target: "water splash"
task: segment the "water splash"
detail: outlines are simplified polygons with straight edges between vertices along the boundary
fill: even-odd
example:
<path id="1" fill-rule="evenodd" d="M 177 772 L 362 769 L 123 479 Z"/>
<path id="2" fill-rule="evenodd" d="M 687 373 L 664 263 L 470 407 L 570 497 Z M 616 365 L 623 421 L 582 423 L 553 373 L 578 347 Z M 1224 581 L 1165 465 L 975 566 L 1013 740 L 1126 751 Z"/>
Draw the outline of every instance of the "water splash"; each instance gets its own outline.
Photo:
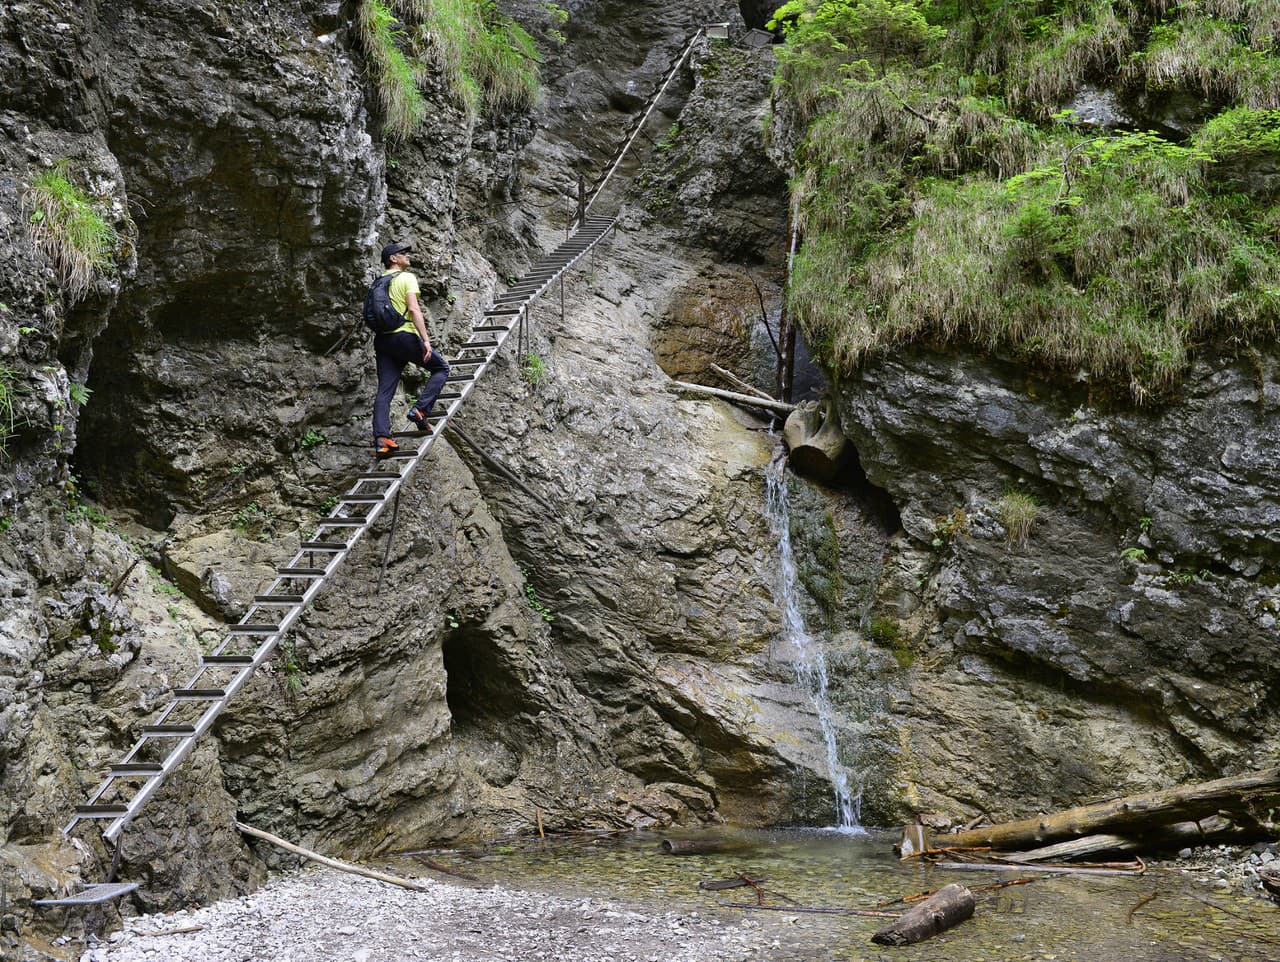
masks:
<path id="1" fill-rule="evenodd" d="M 821 646 L 808 632 L 799 605 L 800 588 L 792 546 L 789 514 L 787 504 L 787 476 L 784 451 L 778 450 L 767 472 L 766 512 L 779 545 L 779 565 L 774 588 L 777 601 L 783 613 L 783 640 L 795 655 L 794 664 L 798 682 L 811 698 L 823 737 L 836 806 L 837 831 L 861 833 L 860 819 L 861 793 L 851 787 L 849 773 L 839 758 L 834 714 L 828 695 L 829 679 L 826 661 Z"/>

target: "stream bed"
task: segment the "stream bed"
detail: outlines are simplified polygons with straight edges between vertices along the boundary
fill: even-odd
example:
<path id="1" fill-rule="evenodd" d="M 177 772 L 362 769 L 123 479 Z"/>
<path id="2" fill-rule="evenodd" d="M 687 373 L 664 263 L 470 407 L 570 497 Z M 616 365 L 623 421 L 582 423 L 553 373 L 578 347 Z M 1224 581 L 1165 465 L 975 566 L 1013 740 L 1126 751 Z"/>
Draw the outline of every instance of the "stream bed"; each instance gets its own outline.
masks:
<path id="1" fill-rule="evenodd" d="M 899 861 L 891 849 L 897 835 L 797 829 L 793 830 L 719 830 L 712 832 L 531 839 L 392 857 L 386 863 L 396 871 L 447 878 L 442 869 L 471 876 L 470 882 L 452 876 L 453 883 L 504 887 L 559 896 L 607 899 L 648 911 L 677 912 L 730 922 L 748 915 L 760 926 L 763 957 L 780 960 L 946 960 L 950 962 L 1003 962 L 1007 960 L 1078 960 L 1082 962 L 1165 962 L 1220 959 L 1235 962 L 1280 961 L 1280 908 L 1235 888 L 1213 887 L 1176 868 L 1155 868 L 1140 876 L 1045 875 L 1014 871 L 950 870 Z M 881 903 L 957 881 L 974 889 L 979 903 L 973 919 L 915 947 L 890 948 L 873 945 L 869 936 L 888 919 L 799 911 L 818 908 L 876 909 Z M 741 875 L 764 878 L 763 909 L 731 907 L 756 903 L 760 895 L 751 887 L 705 892 L 697 883 Z M 677 856 L 663 853 L 664 836 L 718 846 L 715 852 Z M 980 893 L 978 888 L 1028 876 L 1037 881 Z"/>

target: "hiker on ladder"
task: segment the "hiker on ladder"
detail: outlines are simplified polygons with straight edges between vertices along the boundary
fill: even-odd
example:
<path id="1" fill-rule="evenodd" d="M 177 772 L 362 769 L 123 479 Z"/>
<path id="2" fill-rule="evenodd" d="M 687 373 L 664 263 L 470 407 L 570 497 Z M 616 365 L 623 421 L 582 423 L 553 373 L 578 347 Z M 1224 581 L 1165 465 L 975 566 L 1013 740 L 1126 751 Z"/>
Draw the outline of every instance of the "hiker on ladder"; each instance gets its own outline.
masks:
<path id="1" fill-rule="evenodd" d="M 428 416 L 447 379 L 450 368 L 444 357 L 432 348 L 418 300 L 420 290 L 417 278 L 409 269 L 412 244 L 397 241 L 383 248 L 381 257 L 384 273 L 374 284 L 387 283 L 391 306 L 404 323 L 390 330 L 377 333 L 374 338 L 378 384 L 373 413 L 373 429 L 376 457 L 385 458 L 394 454 L 399 445 L 391 438 L 390 403 L 397 389 L 405 366 L 411 362 L 428 370 L 429 376 L 407 416 L 421 433 L 431 434 Z"/>

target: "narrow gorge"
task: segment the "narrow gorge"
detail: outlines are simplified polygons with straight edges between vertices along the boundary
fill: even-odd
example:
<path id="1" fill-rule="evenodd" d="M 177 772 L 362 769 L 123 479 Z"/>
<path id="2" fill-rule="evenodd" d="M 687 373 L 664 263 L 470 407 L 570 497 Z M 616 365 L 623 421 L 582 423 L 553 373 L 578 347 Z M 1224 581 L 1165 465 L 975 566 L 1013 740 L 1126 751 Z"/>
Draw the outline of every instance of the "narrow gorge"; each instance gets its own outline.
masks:
<path id="1" fill-rule="evenodd" d="M 370 859 L 415 848 L 558 831 L 924 823 L 936 830 L 1280 765 L 1280 485 L 1271 466 L 1280 443 L 1275 194 L 1280 83 L 1255 79 L 1243 98 L 1194 70 L 1160 81 L 1135 74 L 1178 15 L 1168 3 L 1063 3 L 1026 4 L 1074 74 L 1051 84 L 1032 30 L 977 16 L 991 4 L 935 4 L 927 26 L 833 69 L 786 54 L 808 36 L 753 3 L 475 3 L 494 30 L 519 24 L 516 61 L 538 74 L 534 87 L 477 83 L 443 53 L 445 0 L 90 0 L 10 0 L 0 11 L 0 883 L 17 931 L 0 932 L 13 959 L 77 958 L 51 940 L 99 924 L 43 915 L 29 904 L 115 873 L 139 884 L 122 912 L 170 910 L 253 892 L 287 859 L 243 840 L 236 819 L 339 858 Z M 600 174 L 635 113 L 697 30 L 728 21 L 725 39 L 703 35 L 597 204 L 619 218 L 615 230 L 531 308 L 527 350 L 509 342 L 389 512 L 123 836 L 116 863 L 92 826 L 60 832 L 106 771 L 372 459 L 373 348 L 358 316 L 383 243 L 411 239 L 431 339 L 450 358 L 492 300 L 567 236 L 585 182 Z M 1055 218 L 1085 216 L 1091 187 L 1061 159 L 1053 113 L 1105 114 L 1064 136 L 1097 139 L 1150 129 L 1215 158 L 1203 176 L 1254 234 L 1222 243 L 1237 263 L 1185 352 L 1163 342 L 1132 363 L 1053 351 L 1059 281 L 1081 299 L 1101 288 Z M 780 420 L 679 388 L 674 381 L 775 391 L 775 338 L 784 322 L 802 331 L 794 398 L 827 398 L 851 449 L 830 479 L 786 471 Z M 61 254 L 48 197 L 91 207 L 104 229 L 105 253 L 83 267 Z M 1154 313 L 1191 317 L 1216 255 L 1198 250 L 1143 295 Z M 413 61 L 409 105 L 390 97 L 371 8 L 398 23 L 391 50 L 435 52 Z M 1278 21 L 1217 0 L 1211 13 L 1275 63 Z M 979 277 L 1006 284 L 1002 310 L 1039 305 L 1011 334 L 985 331 Z M 1203 132 L 1231 109 L 1257 111 L 1261 132 L 1233 154 Z M 922 80 L 967 57 L 963 86 L 938 94 Z M 1116 235 L 1154 233 L 1117 220 Z"/>

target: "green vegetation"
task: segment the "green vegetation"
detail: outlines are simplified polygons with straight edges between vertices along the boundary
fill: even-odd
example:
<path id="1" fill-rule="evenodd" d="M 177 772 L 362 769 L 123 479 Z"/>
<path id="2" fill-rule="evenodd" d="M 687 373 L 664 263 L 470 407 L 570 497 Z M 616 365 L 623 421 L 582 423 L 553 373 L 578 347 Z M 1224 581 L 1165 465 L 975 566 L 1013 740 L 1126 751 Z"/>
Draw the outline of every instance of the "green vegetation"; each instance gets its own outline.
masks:
<path id="1" fill-rule="evenodd" d="M 548 375 L 548 368 L 541 356 L 535 353 L 528 353 L 525 358 L 525 363 L 521 371 L 523 378 L 531 385 L 535 386 L 544 382 Z"/>
<path id="2" fill-rule="evenodd" d="M 17 425 L 15 409 L 15 371 L 6 367 L 0 367 L 0 458 L 7 456 L 7 445 L 15 433 Z"/>
<path id="3" fill-rule="evenodd" d="M 305 451 L 314 448 L 327 442 L 327 438 L 323 433 L 312 430 L 308 430 L 301 439 L 300 444 L 301 448 Z"/>
<path id="4" fill-rule="evenodd" d="M 1131 546 L 1121 550 L 1120 556 L 1124 561 L 1135 564 L 1143 563 L 1147 561 L 1148 557 L 1145 549 L 1135 546 Z"/>
<path id="5" fill-rule="evenodd" d="M 406 49 L 411 47 L 409 35 L 388 4 L 382 0 L 366 0 L 359 8 L 358 31 L 371 67 L 384 117 L 385 131 L 393 137 L 406 137 L 416 131 L 426 117 L 428 107 L 418 88 L 415 68 Z"/>
<path id="6" fill-rule="evenodd" d="M 891 618 L 880 617 L 872 620 L 866 630 L 867 637 L 874 643 L 890 650 L 900 668 L 906 670 L 913 665 L 915 655 L 902 633 L 899 624 Z"/>
<path id="7" fill-rule="evenodd" d="M 941 548 L 963 537 L 967 537 L 969 529 L 969 521 L 967 514 L 963 508 L 958 508 L 948 515 L 935 518 L 934 523 L 934 536 L 931 542 L 932 547 Z"/>
<path id="8" fill-rule="evenodd" d="M 1174 391 L 1197 346 L 1225 342 L 1239 346 L 1275 336 L 1280 309 L 1280 215 L 1266 196 L 1250 197 L 1249 170 L 1280 157 L 1280 50 L 1273 39 L 1280 3 L 1066 0 L 792 0 L 777 11 L 787 37 L 774 81 L 780 100 L 804 127 L 791 186 L 805 240 L 791 279 L 789 302 L 813 349 L 837 370 L 851 370 L 871 356 L 913 345 L 958 346 L 1013 359 L 1050 374 L 1117 386 L 1139 402 Z M 1135 90 L 1186 92 L 1209 103 L 1202 127 L 1183 143 L 1153 133 L 1085 131 L 1062 105 L 1085 83 Z"/>
<path id="9" fill-rule="evenodd" d="M 534 586 L 530 583 L 526 582 L 525 589 L 526 599 L 529 606 L 543 621 L 550 623 L 554 621 L 554 616 L 548 607 L 541 603 L 537 596 Z"/>
<path id="10" fill-rule="evenodd" d="M 539 60 L 532 36 L 498 10 L 493 0 L 364 0 L 359 9 L 358 28 L 385 115 L 385 129 L 391 137 L 406 138 L 419 128 L 429 111 L 418 84 L 428 69 L 440 71 L 453 98 L 471 117 L 487 110 L 503 111 L 526 110 L 536 102 L 539 88 Z M 568 16 L 554 4 L 544 5 L 552 40 L 561 39 L 558 29 Z"/>
<path id="11" fill-rule="evenodd" d="M 87 291 L 95 275 L 109 270 L 118 239 L 116 230 L 95 207 L 85 192 L 70 181 L 69 161 L 61 161 L 51 169 L 34 176 L 24 196 L 31 232 L 38 246 L 51 262 L 68 299 L 75 302 Z"/>
<path id="12" fill-rule="evenodd" d="M 995 503 L 996 513 L 1006 530 L 1006 540 L 1008 544 L 1019 546 L 1025 545 L 1029 537 L 1039 511 L 1039 506 L 1031 495 L 1014 490 L 1009 490 Z"/>
<path id="13" fill-rule="evenodd" d="M 72 402 L 79 406 L 83 406 L 87 404 L 89 399 L 93 392 L 87 385 L 73 382 L 69 386 L 69 396 Z"/>

